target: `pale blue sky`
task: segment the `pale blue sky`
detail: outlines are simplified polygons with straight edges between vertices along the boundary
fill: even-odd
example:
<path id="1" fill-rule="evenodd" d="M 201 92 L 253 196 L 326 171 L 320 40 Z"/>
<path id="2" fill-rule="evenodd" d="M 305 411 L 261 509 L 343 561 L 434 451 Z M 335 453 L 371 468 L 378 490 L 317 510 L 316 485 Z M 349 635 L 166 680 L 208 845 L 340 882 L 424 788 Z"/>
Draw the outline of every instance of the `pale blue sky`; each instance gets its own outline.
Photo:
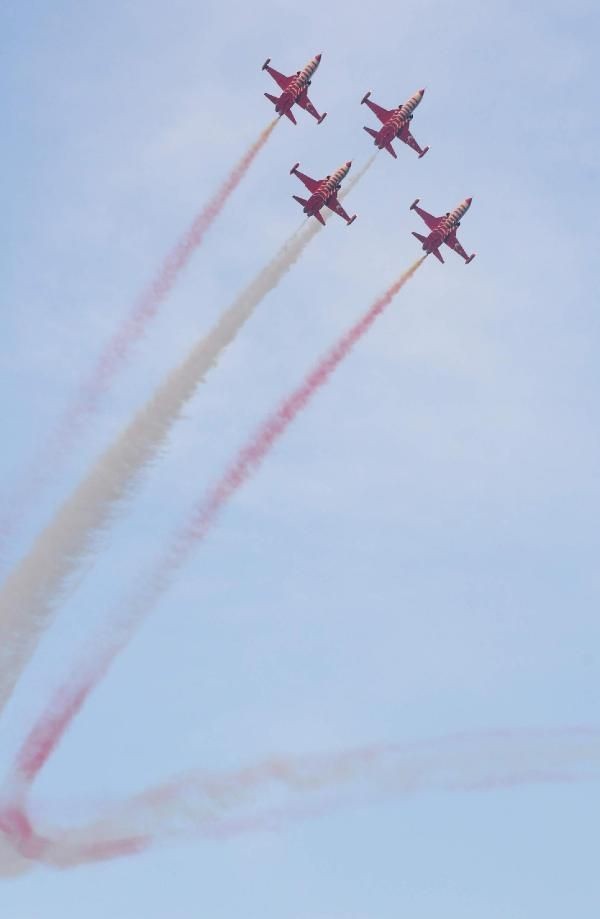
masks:
<path id="1" fill-rule="evenodd" d="M 599 723 L 598 516 L 598 235 L 597 10 L 591 2 L 528 4 L 332 2 L 325 9 L 173 0 L 5 3 L 0 16 L 4 81 L 2 385 L 3 446 L 0 467 L 7 490 L 60 413 L 85 371 L 156 266 L 273 111 L 262 94 L 275 86 L 260 69 L 265 58 L 290 73 L 320 51 L 324 55 L 310 95 L 328 117 L 319 128 L 307 115 L 278 128 L 106 400 L 95 427 L 12 546 L 15 560 L 89 462 L 300 221 L 292 163 L 319 177 L 350 157 L 358 167 L 373 150 L 362 126 L 374 120 L 359 101 L 368 88 L 378 103 L 392 107 L 424 85 L 428 90 L 412 124 L 418 141 L 432 149 L 422 161 L 403 146 L 396 161 L 382 153 L 347 205 L 360 216 L 350 229 L 333 219 L 235 342 L 174 430 L 168 450 L 113 528 L 43 644 L 0 725 L 2 768 L 79 645 L 157 554 L 188 508 L 254 427 L 344 329 L 418 254 L 411 200 L 440 213 L 473 195 L 459 238 L 478 257 L 468 268 L 449 252 L 445 267 L 430 260 L 225 512 L 220 523 L 87 706 L 37 784 L 38 800 L 126 793 L 187 766 L 238 767 L 273 753 L 335 750 L 370 742 L 420 739 L 465 730 Z M 1 919 L 191 919 L 201 915 L 255 919 L 508 919 L 595 917 L 599 911 L 597 785 L 532 787 L 481 794 L 428 794 L 340 812 L 271 834 L 161 849 L 141 857 L 60 874 L 42 869 L 0 887 Z"/>

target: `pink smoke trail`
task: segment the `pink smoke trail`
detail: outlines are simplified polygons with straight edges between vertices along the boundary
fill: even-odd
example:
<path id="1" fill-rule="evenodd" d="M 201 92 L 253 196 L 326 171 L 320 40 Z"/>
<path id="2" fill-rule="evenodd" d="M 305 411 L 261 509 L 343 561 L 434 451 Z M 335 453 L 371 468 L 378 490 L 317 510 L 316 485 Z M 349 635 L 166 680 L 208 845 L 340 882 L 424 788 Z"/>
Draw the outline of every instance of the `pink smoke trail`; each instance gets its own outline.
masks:
<path id="1" fill-rule="evenodd" d="M 300 413 L 305 409 L 313 397 L 328 381 L 332 374 L 391 303 L 397 294 L 425 260 L 424 255 L 404 272 L 372 306 L 363 317 L 348 330 L 331 350 L 317 364 L 300 385 L 263 424 L 240 451 L 236 459 L 217 484 L 199 504 L 193 513 L 190 521 L 179 534 L 156 570 L 147 588 L 141 592 L 137 602 L 132 605 L 135 622 L 147 607 L 154 605 L 174 574 L 184 563 L 197 542 L 203 540 L 223 507 L 235 493 L 259 467 L 274 445 Z"/>
<path id="2" fill-rule="evenodd" d="M 37 847 L 22 844 L 23 826 L 32 837 L 31 823 L 13 810 L 4 827 L 24 857 L 60 867 L 71 867 L 86 862 L 134 854 L 172 838 L 199 838 L 219 840 L 246 833 L 279 830 L 299 820 L 325 816 L 348 806 L 361 806 L 436 790 L 457 793 L 487 792 L 526 785 L 597 782 L 600 778 L 600 730 L 584 726 L 551 729 L 513 730 L 451 735 L 422 742 L 375 745 L 333 753 L 275 757 L 233 772 L 213 773 L 195 769 L 104 810 L 101 819 L 37 836 Z"/>
<path id="3" fill-rule="evenodd" d="M 74 399 L 43 449 L 9 500 L 9 508 L 0 519 L 0 559 L 7 544 L 25 513 L 29 511 L 50 479 L 55 475 L 57 466 L 69 456 L 85 425 L 97 411 L 100 399 L 126 361 L 133 346 L 143 335 L 194 253 L 202 243 L 206 233 L 244 177 L 257 155 L 266 143 L 279 120 L 275 118 L 260 134 L 231 172 L 216 193 L 195 218 L 185 234 L 165 259 L 158 274 L 136 300 L 129 314 L 121 323 L 105 347 L 87 379 L 82 382 Z"/>
<path id="4" fill-rule="evenodd" d="M 162 381 L 125 427 L 95 461 L 0 587 L 0 646 L 0 712 L 7 702 L 43 631 L 50 623 L 58 602 L 69 591 L 69 580 L 89 554 L 94 542 L 126 499 L 130 499 L 142 473 L 155 459 L 184 406 L 262 301 L 292 267 L 322 227 L 315 219 L 307 225 L 305 231 L 289 239 L 259 273 L 238 295 L 209 332 L 195 342 L 186 356 Z M 349 182 L 346 193 L 364 176 L 374 161 L 372 156 Z"/>
<path id="5" fill-rule="evenodd" d="M 85 666 L 61 688 L 52 703 L 31 731 L 20 752 L 15 767 L 16 780 L 31 783 L 57 745 L 68 726 L 80 710 L 89 694 L 106 673 L 114 657 L 128 642 L 142 618 L 152 608 L 176 572 L 184 563 L 196 544 L 204 538 L 224 505 L 258 468 L 273 446 L 321 387 L 325 385 L 334 371 L 390 304 L 396 295 L 424 261 L 424 255 L 401 275 L 361 318 L 316 365 L 303 382 L 280 406 L 257 431 L 216 486 L 198 506 L 188 523 L 179 534 L 150 579 L 126 610 L 124 619 L 112 627 L 103 647 L 94 651 L 94 664 Z"/>

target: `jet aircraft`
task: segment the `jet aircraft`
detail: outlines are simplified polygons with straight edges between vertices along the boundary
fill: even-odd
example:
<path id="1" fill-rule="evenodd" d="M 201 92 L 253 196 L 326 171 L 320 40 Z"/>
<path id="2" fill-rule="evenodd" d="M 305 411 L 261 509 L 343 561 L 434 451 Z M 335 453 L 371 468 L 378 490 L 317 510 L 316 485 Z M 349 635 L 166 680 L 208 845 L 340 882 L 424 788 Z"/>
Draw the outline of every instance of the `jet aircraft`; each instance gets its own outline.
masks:
<path id="1" fill-rule="evenodd" d="M 282 91 L 278 97 L 267 93 L 263 94 L 275 105 L 276 111 L 280 117 L 284 115 L 297 125 L 297 121 L 292 111 L 293 104 L 297 104 L 315 118 L 320 125 L 327 113 L 319 114 L 308 97 L 307 88 L 311 84 L 312 78 L 319 65 L 322 55 L 318 54 L 312 59 L 308 63 L 303 69 L 292 76 L 286 76 L 269 66 L 270 58 L 265 61 L 262 68 L 268 72 L 277 83 Z"/>
<path id="2" fill-rule="evenodd" d="M 323 206 L 327 207 L 343 219 L 350 225 L 356 218 L 356 214 L 350 218 L 338 200 L 337 193 L 341 187 L 341 183 L 348 173 L 352 164 L 349 160 L 333 173 L 320 180 L 313 179 L 298 170 L 299 163 L 295 164 L 289 173 L 296 175 L 304 184 L 312 195 L 308 200 L 295 195 L 294 199 L 302 205 L 304 212 L 309 216 L 315 216 L 324 226 L 325 220 L 320 212 Z"/>
<path id="3" fill-rule="evenodd" d="M 415 232 L 412 233 L 422 244 L 423 250 L 430 254 L 434 254 L 443 264 L 444 260 L 440 252 L 440 246 L 444 243 L 456 252 L 469 264 L 475 256 L 473 252 L 469 257 L 457 239 L 456 232 L 463 217 L 471 205 L 472 198 L 467 198 L 452 211 L 441 217 L 436 217 L 417 206 L 420 199 L 416 199 L 410 207 L 411 210 L 415 210 L 431 231 L 427 237 Z"/>
<path id="4" fill-rule="evenodd" d="M 392 141 L 397 137 L 417 152 L 420 158 L 424 156 L 430 147 L 421 148 L 410 132 L 410 122 L 413 117 L 414 110 L 422 100 L 425 89 L 420 89 L 403 104 L 400 104 L 396 109 L 390 110 L 385 109 L 369 100 L 371 93 L 367 92 L 360 104 L 366 103 L 383 125 L 378 131 L 365 126 L 364 130 L 373 137 L 375 145 L 380 149 L 384 148 L 396 159 L 397 155 L 392 145 Z"/>

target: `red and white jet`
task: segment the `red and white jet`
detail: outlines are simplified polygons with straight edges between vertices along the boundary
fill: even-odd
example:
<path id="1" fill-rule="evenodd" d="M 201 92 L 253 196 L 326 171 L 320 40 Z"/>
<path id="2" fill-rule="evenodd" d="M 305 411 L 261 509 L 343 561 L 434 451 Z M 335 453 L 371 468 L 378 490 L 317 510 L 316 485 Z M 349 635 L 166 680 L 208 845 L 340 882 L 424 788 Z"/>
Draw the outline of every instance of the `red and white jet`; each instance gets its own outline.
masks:
<path id="1" fill-rule="evenodd" d="M 397 137 L 417 152 L 420 158 L 424 156 L 429 149 L 429 145 L 422 149 L 410 132 L 409 126 L 413 116 L 414 110 L 422 100 L 425 89 L 421 89 L 394 110 L 387 110 L 369 100 L 370 91 L 361 99 L 361 104 L 366 103 L 383 124 L 379 131 L 364 126 L 364 130 L 375 138 L 374 143 L 380 149 L 384 148 L 396 159 L 397 155 L 392 145 L 392 141 Z"/>
<path id="2" fill-rule="evenodd" d="M 313 179 L 298 170 L 299 163 L 295 164 L 289 172 L 300 179 L 311 193 L 311 197 L 307 200 L 298 196 L 293 196 L 303 207 L 304 212 L 309 216 L 314 216 L 324 225 L 325 221 L 320 212 L 322 207 L 326 206 L 343 219 L 350 225 L 356 218 L 356 214 L 350 218 L 338 200 L 337 193 L 341 187 L 341 183 L 348 173 L 352 164 L 348 161 L 333 173 L 320 180 Z"/>
<path id="3" fill-rule="evenodd" d="M 262 68 L 268 72 L 278 84 L 282 91 L 281 95 L 277 97 L 267 93 L 263 94 L 275 105 L 276 111 L 280 117 L 284 115 L 297 125 L 297 122 L 291 110 L 294 104 L 297 104 L 315 118 L 320 125 L 327 113 L 319 114 L 308 97 L 307 88 L 311 83 L 312 77 L 319 65 L 321 58 L 320 53 L 308 62 L 304 69 L 291 76 L 286 76 L 269 66 L 270 59 L 266 60 Z"/>
<path id="4" fill-rule="evenodd" d="M 469 264 L 475 256 L 473 252 L 469 257 L 457 239 L 456 231 L 460 224 L 461 220 L 471 205 L 472 198 L 467 198 L 451 212 L 441 217 L 436 217 L 417 206 L 420 199 L 416 199 L 410 207 L 411 210 L 415 210 L 427 225 L 431 232 L 427 237 L 415 232 L 412 233 L 422 244 L 423 250 L 430 254 L 434 254 L 443 264 L 444 260 L 439 250 L 440 246 L 444 243 L 456 252 Z"/>

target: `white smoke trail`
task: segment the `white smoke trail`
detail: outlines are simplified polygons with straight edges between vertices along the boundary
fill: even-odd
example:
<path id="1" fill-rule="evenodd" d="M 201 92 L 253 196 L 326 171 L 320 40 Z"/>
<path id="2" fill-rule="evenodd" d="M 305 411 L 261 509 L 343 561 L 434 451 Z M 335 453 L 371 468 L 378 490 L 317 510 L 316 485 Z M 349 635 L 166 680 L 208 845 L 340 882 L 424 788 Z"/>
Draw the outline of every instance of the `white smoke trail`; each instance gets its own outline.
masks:
<path id="1" fill-rule="evenodd" d="M 284 828 L 294 821 L 327 814 L 348 806 L 359 806 L 435 790 L 463 793 L 534 784 L 600 781 L 600 730 L 589 728 L 569 728 L 457 735 L 422 743 L 365 747 L 336 754 L 273 758 L 234 773 L 213 774 L 195 770 L 143 793 L 106 812 L 98 821 L 45 834 L 49 843 L 35 858 L 55 867 L 69 867 L 86 862 L 132 854 L 174 838 L 204 838 L 218 840 L 234 835 Z"/>
<path id="2" fill-rule="evenodd" d="M 129 357 L 134 345 L 145 333 L 195 252 L 201 245 L 206 234 L 238 186 L 279 122 L 276 117 L 260 133 L 209 201 L 197 214 L 184 235 L 166 257 L 157 274 L 136 300 L 103 349 L 91 371 L 79 384 L 76 395 L 29 468 L 0 504 L 0 564 L 2 564 L 4 551 L 24 515 L 38 504 L 40 495 L 58 469 L 73 452 L 84 428 L 92 421 L 98 409 L 101 398 Z"/>
<path id="3" fill-rule="evenodd" d="M 323 227 L 312 218 L 302 231 L 294 234 L 271 261 L 229 307 L 209 334 L 197 343 L 183 362 L 169 374 L 150 399 L 98 460 L 40 535 L 29 552 L 7 578 L 0 592 L 0 713 L 7 702 L 22 671 L 31 657 L 43 630 L 48 625 L 56 606 L 66 592 L 68 581 L 92 547 L 97 534 L 108 524 L 118 504 L 130 495 L 141 472 L 156 456 L 187 401 L 193 396 L 198 385 L 250 317 L 257 306 L 301 256 L 307 246 Z M 346 194 L 354 187 L 374 162 L 374 154 L 348 184 Z"/>

